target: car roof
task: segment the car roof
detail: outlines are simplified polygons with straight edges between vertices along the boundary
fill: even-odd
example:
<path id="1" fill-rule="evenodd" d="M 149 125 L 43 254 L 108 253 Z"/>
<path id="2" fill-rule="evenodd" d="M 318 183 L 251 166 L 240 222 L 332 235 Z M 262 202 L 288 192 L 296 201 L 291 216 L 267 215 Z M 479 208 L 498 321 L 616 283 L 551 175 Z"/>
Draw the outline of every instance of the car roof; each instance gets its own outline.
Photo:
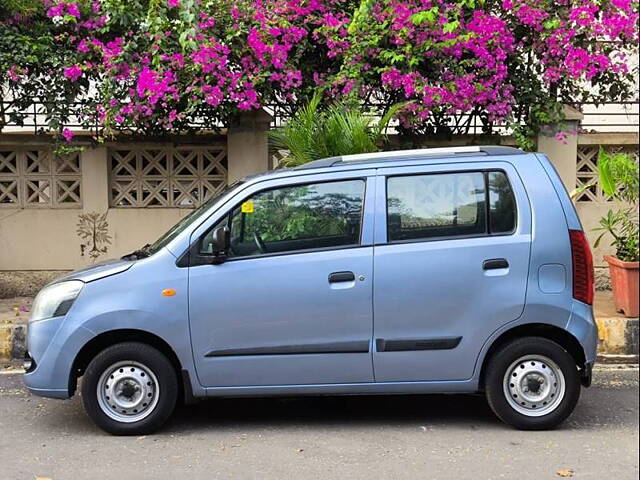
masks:
<path id="1" fill-rule="evenodd" d="M 389 151 L 358 154 L 327 158 L 313 161 L 295 168 L 298 170 L 303 170 L 315 168 L 332 167 L 339 166 L 356 162 L 361 166 L 369 164 L 402 160 L 416 160 L 421 159 L 430 160 L 462 155 L 467 156 L 476 156 L 478 155 L 489 156 L 524 154 L 522 150 L 513 147 L 503 146 L 464 146 L 460 147 L 452 147 L 420 149 Z"/>
<path id="2" fill-rule="evenodd" d="M 316 160 L 293 168 L 273 170 L 244 178 L 243 181 L 262 180 L 269 178 L 294 176 L 312 173 L 328 173 L 346 170 L 355 170 L 385 166 L 401 166 L 405 164 L 420 164 L 444 159 L 458 161 L 462 158 L 471 158 L 475 161 L 483 161 L 493 160 L 497 157 L 503 156 L 526 155 L 528 152 L 510 146 L 463 146 L 454 147 L 402 150 L 377 152 L 340 156 Z"/>

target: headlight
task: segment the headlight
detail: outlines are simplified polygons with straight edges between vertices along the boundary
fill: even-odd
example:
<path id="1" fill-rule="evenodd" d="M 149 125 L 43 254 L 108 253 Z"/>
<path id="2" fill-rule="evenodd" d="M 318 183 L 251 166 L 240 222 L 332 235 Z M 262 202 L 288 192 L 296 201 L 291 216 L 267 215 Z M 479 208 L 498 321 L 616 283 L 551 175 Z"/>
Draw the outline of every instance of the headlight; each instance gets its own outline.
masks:
<path id="1" fill-rule="evenodd" d="M 33 322 L 53 317 L 65 315 L 71 307 L 84 285 L 83 281 L 75 280 L 61 282 L 47 287 L 40 291 L 37 295 L 32 306 L 29 322 Z"/>

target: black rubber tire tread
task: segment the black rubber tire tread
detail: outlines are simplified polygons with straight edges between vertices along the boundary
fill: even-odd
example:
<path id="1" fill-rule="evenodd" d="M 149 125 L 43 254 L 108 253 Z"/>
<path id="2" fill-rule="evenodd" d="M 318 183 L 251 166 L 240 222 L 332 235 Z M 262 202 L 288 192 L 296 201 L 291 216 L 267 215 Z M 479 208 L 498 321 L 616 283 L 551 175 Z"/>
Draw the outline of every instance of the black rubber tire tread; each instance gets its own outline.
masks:
<path id="1" fill-rule="evenodd" d="M 116 435 L 143 435 L 155 432 L 165 423 L 172 414 L 176 405 L 179 390 L 177 373 L 174 367 L 164 354 L 147 344 L 136 342 L 123 342 L 108 347 L 97 354 L 86 369 L 82 379 L 81 392 L 84 407 L 87 413 L 97 426 L 109 433 Z M 103 372 L 114 363 L 125 360 L 136 361 L 145 365 L 153 371 L 157 378 L 160 386 L 160 397 L 156 406 L 151 414 L 138 422 L 128 423 L 119 422 L 108 417 L 100 408 L 97 398 L 97 384 Z"/>
<path id="2" fill-rule="evenodd" d="M 576 363 L 572 357 L 564 348 L 554 341 L 540 337 L 524 337 L 512 341 L 502 347 L 492 355 L 487 364 L 485 387 L 486 398 L 493 412 L 504 422 L 518 429 L 525 430 L 546 430 L 556 428 L 571 415 L 579 399 L 581 388 L 580 378 Z M 555 410 L 546 415 L 539 417 L 529 417 L 519 413 L 511 407 L 504 395 L 503 384 L 504 375 L 511 364 L 522 356 L 537 354 L 546 356 L 555 362 L 561 370 L 565 379 L 565 395 L 560 404 Z"/>

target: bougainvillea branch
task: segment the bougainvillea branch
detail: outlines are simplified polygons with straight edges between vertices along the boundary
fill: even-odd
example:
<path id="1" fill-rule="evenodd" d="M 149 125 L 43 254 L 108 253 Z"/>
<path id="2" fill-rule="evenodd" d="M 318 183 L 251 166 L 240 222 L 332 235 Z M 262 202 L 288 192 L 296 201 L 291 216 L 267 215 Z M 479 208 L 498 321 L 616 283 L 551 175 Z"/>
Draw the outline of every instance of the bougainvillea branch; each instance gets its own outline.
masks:
<path id="1" fill-rule="evenodd" d="M 621 101 L 633 92 L 633 74 L 627 64 L 638 42 L 638 3 L 627 0 L 295 0 L 33 0 L 22 2 L 0 0 L 0 81 L 3 96 L 20 106 L 39 101 L 46 111 L 50 129 L 61 132 L 72 113 L 103 136 L 127 129 L 153 134 L 226 126 L 241 112 L 274 105 L 291 114 L 320 88 L 328 99 L 342 98 L 367 103 L 383 112 L 397 102 L 411 101 L 399 115 L 401 133 L 447 133 L 451 116 L 478 116 L 488 131 L 496 124 L 512 124 L 524 139 L 542 123 L 561 120 L 562 103 Z M 20 122 L 15 112 L 12 118 L 4 121 Z"/>

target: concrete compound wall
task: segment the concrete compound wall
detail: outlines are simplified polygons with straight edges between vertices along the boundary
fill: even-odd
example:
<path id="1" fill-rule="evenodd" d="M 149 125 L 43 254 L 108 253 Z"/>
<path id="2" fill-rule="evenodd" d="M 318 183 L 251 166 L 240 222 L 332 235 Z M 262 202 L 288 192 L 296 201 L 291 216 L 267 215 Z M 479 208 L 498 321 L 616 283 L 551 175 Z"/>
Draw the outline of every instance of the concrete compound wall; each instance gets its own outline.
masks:
<path id="1" fill-rule="evenodd" d="M 119 207 L 110 205 L 110 189 L 109 148 L 146 148 L 150 150 L 172 149 L 177 145 L 187 149 L 191 146 L 219 145 L 226 150 L 225 183 L 234 181 L 246 175 L 261 172 L 270 168 L 271 164 L 268 147 L 267 132 L 270 118 L 262 111 L 245 117 L 222 136 L 201 136 L 169 142 L 153 142 L 145 138 L 143 142 L 125 139 L 96 147 L 85 141 L 86 149 L 80 153 L 81 202 L 75 205 L 31 206 L 18 206 L 3 204 L 0 188 L 0 297 L 30 294 L 24 284 L 33 279 L 34 288 L 39 288 L 42 278 L 49 278 L 42 271 L 58 271 L 75 269 L 108 258 L 118 257 L 156 239 L 191 210 L 187 208 L 151 207 L 145 208 Z M 547 154 L 555 165 L 569 191 L 573 190 L 579 182 L 576 166 L 577 151 L 580 145 L 624 145 L 637 148 L 638 136 L 634 133 L 617 134 L 569 135 L 564 142 L 554 138 L 558 128 L 549 127 L 538 139 L 538 150 Z M 93 260 L 80 246 L 87 241 L 81 239 L 76 231 L 80 215 L 93 212 L 107 213 L 108 234 L 111 238 L 105 253 Z M 596 235 L 593 229 L 612 204 L 601 201 L 578 201 L 577 209 L 589 237 L 593 240 Z M 14 148 L 38 149 L 51 147 L 46 139 L 24 135 L 0 135 L 0 155 Z M 603 279 L 600 284 L 606 284 L 602 256 L 612 250 L 605 244 L 596 250 L 594 257 Z M 456 145 L 478 143 L 475 137 L 464 138 L 460 137 L 447 142 L 423 142 L 429 146 Z M 580 112 L 566 110 L 568 129 L 577 129 L 580 119 Z M 0 167 L 0 181 L 4 171 Z M 507 137 L 502 143 L 511 142 Z"/>
<path id="2" fill-rule="evenodd" d="M 181 205 L 156 205 L 145 208 L 115 205 L 112 190 L 114 183 L 109 158 L 112 149 L 137 150 L 143 159 L 132 159 L 132 163 L 145 161 L 144 165 L 129 176 L 134 183 L 143 176 L 148 182 L 145 194 L 153 193 L 157 177 L 159 197 L 181 194 L 186 199 L 195 189 L 201 197 L 207 187 L 219 189 L 244 176 L 266 171 L 270 164 L 267 136 L 270 117 L 262 112 L 244 118 L 223 135 L 180 138 L 174 142 L 124 139 L 97 146 L 77 135 L 77 144 L 85 147 L 76 162 L 77 170 L 67 169 L 58 174 L 53 161 L 44 157 L 53 156 L 48 138 L 17 134 L 0 136 L 0 298 L 34 293 L 26 286 L 31 282 L 35 290 L 60 271 L 76 269 L 104 259 L 118 257 L 152 242 L 192 210 Z M 106 214 L 106 233 L 110 238 L 98 246 L 108 250 L 93 259 L 89 254 L 90 240 L 81 238 L 77 231 L 81 216 L 91 213 Z M 171 182 L 169 169 L 162 158 L 163 151 L 168 155 L 179 155 L 187 176 L 180 177 L 182 191 L 173 192 L 166 182 Z M 59 181 L 78 180 L 75 201 L 67 202 L 58 194 Z M 216 171 L 207 171 L 211 155 L 215 155 Z M 150 170 L 149 161 L 162 170 L 156 178 Z M 42 192 L 31 195 L 39 186 Z M 214 147 L 215 153 L 207 152 L 210 147 Z M 207 183 L 205 178 L 213 178 L 212 183 Z M 33 167 L 40 160 L 44 164 Z"/>

